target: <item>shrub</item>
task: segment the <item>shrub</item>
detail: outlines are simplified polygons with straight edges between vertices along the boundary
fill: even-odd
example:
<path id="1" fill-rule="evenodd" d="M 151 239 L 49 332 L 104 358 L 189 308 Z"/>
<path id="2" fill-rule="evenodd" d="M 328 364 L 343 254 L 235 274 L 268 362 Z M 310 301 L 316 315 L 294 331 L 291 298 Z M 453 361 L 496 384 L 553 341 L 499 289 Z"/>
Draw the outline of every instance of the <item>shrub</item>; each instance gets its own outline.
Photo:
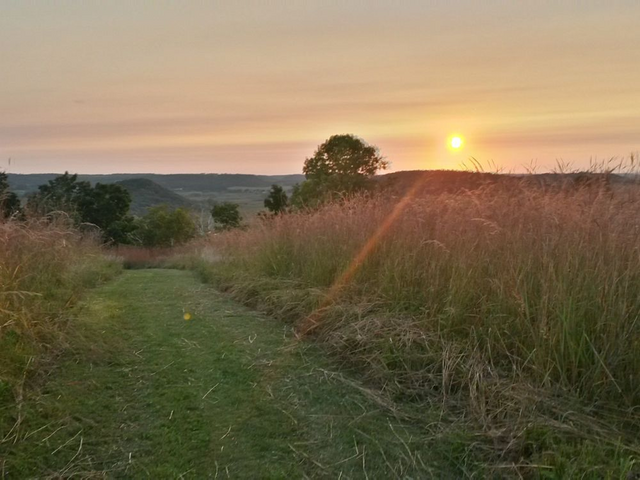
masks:
<path id="1" fill-rule="evenodd" d="M 239 227 L 242 219 L 239 210 L 239 205 L 231 202 L 223 202 L 212 206 L 211 215 L 219 230 L 226 230 Z"/>
<path id="2" fill-rule="evenodd" d="M 171 247 L 183 244 L 194 237 L 196 234 L 196 226 L 194 221 L 189 212 L 181 207 L 171 211 L 166 205 L 150 208 L 147 214 L 138 221 L 138 228 L 136 232 L 143 246 L 148 247 Z"/>
<path id="3" fill-rule="evenodd" d="M 267 196 L 264 201 L 264 205 L 267 210 L 273 214 L 277 215 L 285 212 L 288 206 L 288 197 L 286 193 L 282 187 L 274 184 L 271 188 Z"/>

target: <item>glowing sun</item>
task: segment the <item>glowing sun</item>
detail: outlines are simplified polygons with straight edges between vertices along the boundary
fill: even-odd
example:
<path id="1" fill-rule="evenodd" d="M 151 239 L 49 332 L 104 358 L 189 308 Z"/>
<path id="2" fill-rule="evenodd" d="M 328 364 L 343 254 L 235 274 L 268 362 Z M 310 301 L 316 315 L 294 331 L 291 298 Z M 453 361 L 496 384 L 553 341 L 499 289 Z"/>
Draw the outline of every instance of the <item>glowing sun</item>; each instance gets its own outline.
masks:
<path id="1" fill-rule="evenodd" d="M 461 148 L 464 142 L 461 136 L 452 136 L 449 141 L 449 145 L 453 150 L 457 150 Z"/>

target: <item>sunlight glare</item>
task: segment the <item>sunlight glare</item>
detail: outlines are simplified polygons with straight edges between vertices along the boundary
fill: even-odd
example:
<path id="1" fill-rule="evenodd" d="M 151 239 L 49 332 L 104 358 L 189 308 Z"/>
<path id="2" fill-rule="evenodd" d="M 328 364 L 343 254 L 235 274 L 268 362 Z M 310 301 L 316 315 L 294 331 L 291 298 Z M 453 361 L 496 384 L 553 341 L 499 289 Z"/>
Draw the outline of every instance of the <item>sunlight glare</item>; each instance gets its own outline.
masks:
<path id="1" fill-rule="evenodd" d="M 461 148 L 464 142 L 463 141 L 462 137 L 456 135 L 451 137 L 449 143 L 450 148 L 454 150 L 457 150 Z"/>

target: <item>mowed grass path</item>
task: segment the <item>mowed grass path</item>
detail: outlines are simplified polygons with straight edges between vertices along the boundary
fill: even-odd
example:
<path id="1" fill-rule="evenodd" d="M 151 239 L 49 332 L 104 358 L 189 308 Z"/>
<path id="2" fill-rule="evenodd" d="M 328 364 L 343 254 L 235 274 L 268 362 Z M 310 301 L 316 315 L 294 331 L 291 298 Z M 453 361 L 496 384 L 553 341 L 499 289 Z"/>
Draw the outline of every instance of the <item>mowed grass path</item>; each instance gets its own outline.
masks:
<path id="1" fill-rule="evenodd" d="M 93 291 L 76 313 L 73 349 L 44 383 L 37 398 L 29 399 L 23 406 L 24 419 L 15 442 L 0 444 L 0 471 L 8 478 L 56 477 L 163 478 L 422 478 L 464 475 L 464 470 L 447 470 L 452 463 L 433 447 L 438 442 L 424 442 L 415 423 L 399 419 L 355 379 L 343 376 L 314 346 L 295 340 L 284 324 L 247 310 L 202 284 L 189 272 L 170 270 L 128 271 L 113 282 Z M 184 321 L 183 312 L 190 312 L 193 319 Z"/>

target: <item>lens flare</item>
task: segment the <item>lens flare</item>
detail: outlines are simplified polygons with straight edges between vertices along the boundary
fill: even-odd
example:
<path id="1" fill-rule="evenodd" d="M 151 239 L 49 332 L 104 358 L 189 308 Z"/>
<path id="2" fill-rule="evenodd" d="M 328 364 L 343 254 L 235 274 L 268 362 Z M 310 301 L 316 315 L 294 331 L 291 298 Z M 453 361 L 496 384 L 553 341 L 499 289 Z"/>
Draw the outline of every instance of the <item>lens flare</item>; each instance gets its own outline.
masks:
<path id="1" fill-rule="evenodd" d="M 323 315 L 340 294 L 343 288 L 347 286 L 353 277 L 367 258 L 374 250 L 387 233 L 393 226 L 396 220 L 410 203 L 425 182 L 426 176 L 418 176 L 413 185 L 409 188 L 405 194 L 396 204 L 390 213 L 378 227 L 371 237 L 366 241 L 359 251 L 339 277 L 333 282 L 321 304 L 304 319 L 296 330 L 296 335 L 300 337 L 306 336 L 320 326 L 323 319 Z"/>

